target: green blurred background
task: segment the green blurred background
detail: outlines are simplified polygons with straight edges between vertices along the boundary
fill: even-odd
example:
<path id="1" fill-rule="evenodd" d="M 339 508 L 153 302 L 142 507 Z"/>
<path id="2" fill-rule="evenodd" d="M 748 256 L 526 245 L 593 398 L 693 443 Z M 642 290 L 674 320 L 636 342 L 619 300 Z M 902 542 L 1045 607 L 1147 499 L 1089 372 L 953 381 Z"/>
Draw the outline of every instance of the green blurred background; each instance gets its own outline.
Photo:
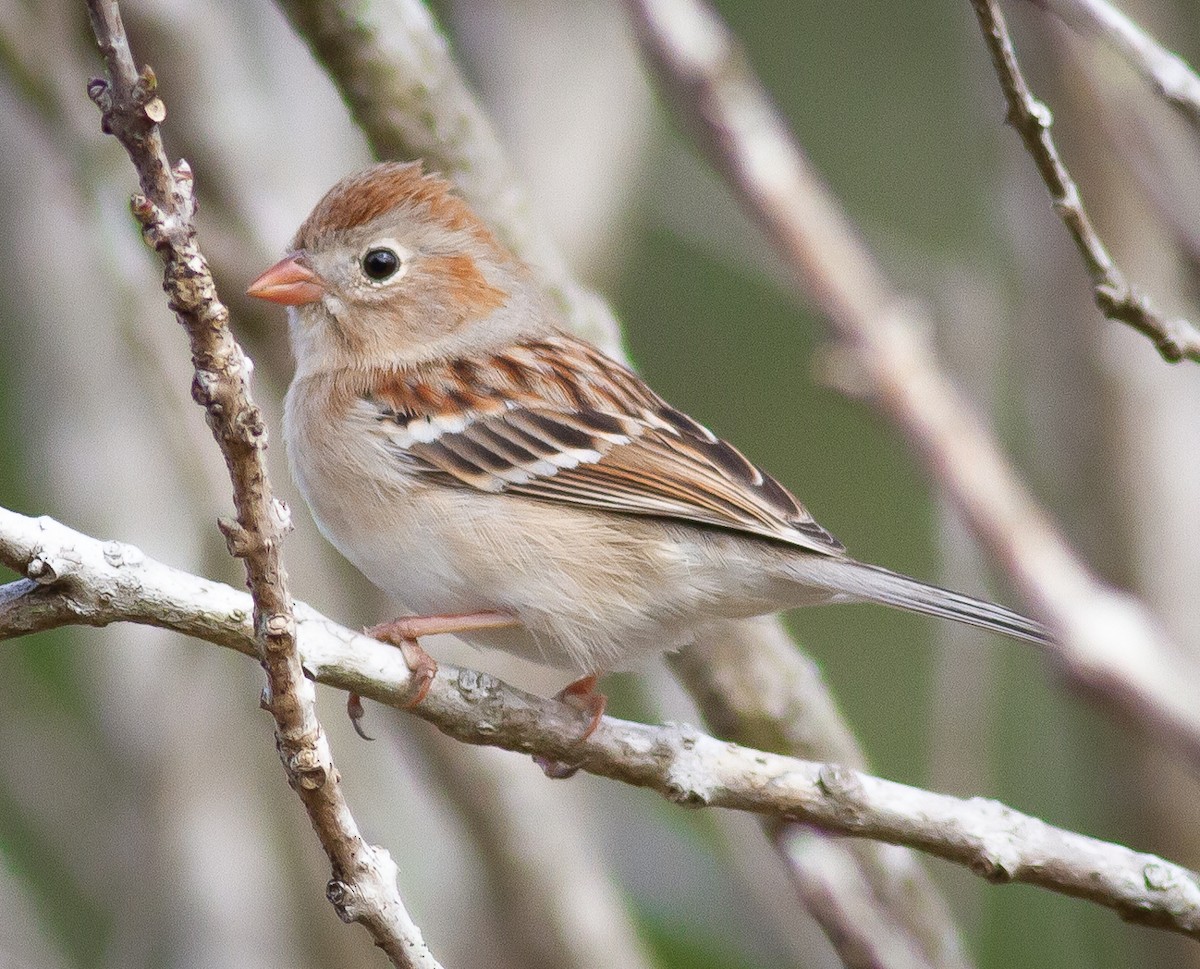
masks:
<path id="1" fill-rule="evenodd" d="M 1170 436 L 1196 412 L 1196 377 L 1165 367 L 1141 341 L 1096 318 L 1079 265 L 1011 131 L 968 2 L 921 0 L 903 4 L 750 0 L 717 4 L 816 165 L 900 285 L 934 309 L 944 357 L 1084 556 L 1106 577 L 1143 593 L 1187 646 L 1197 648 L 1190 603 L 1158 583 L 1154 554 L 1195 566 L 1194 525 L 1176 515 L 1165 545 L 1146 530 L 1179 495 L 1153 492 L 1145 480 L 1196 483 L 1196 460 Z M 0 848 L 12 918 L 45 943 L 46 966 L 383 963 L 323 908 L 321 864 L 277 771 L 266 722 L 255 714 L 256 670 L 239 658 L 167 638 L 131 651 L 127 665 L 101 669 L 101 634 L 88 630 L 6 643 L 0 654 L 0 720 L 9 768 L 0 774 Z M 436 5 L 529 181 L 544 183 L 521 160 L 563 140 L 605 161 L 618 188 L 567 247 L 584 275 L 614 301 L 634 364 L 666 398 L 713 428 L 789 485 L 858 558 L 1020 604 L 988 571 L 890 425 L 827 385 L 822 322 L 790 296 L 779 265 L 622 54 L 611 78 L 641 93 L 615 108 L 627 151 L 607 156 L 608 128 L 572 116 L 523 142 L 551 89 L 565 88 L 578 116 L 606 98 L 605 88 L 573 87 L 571 59 L 530 64 L 518 34 L 532 22 L 578 42 L 627 49 L 629 32 L 609 6 L 496 1 Z M 101 139 L 83 94 L 83 72 L 98 70 L 76 5 L 4 1 L 0 80 L 0 199 L 6 242 L 0 249 L 0 504 L 143 545 L 155 556 L 237 583 L 208 514 L 225 510 L 219 493 L 191 506 L 196 520 L 180 525 L 170 504 L 199 481 L 220 483 L 207 457 L 180 472 L 179 448 L 204 447 L 200 415 L 163 404 L 186 394 L 186 359 L 122 204 L 133 178 L 115 148 Z M 1200 866 L 1195 783 L 1179 765 L 1067 689 L 1029 648 L 875 608 L 850 607 L 795 614 L 789 625 L 820 666 L 879 775 L 960 795 L 994 797 L 1052 823 Z M 156 65 L 171 115 L 167 135 L 196 164 L 208 234 L 225 291 L 239 293 L 257 269 L 229 255 L 253 251 L 231 210 L 278 248 L 323 187 L 363 152 L 315 70 L 278 80 L 305 57 L 270 6 L 123 3 L 140 56 Z M 1196 209 L 1197 140 L 1116 61 L 1027 4 L 1010 4 L 1019 50 L 1037 89 L 1049 102 L 1088 203 L 1129 273 L 1170 307 L 1194 311 L 1195 251 L 1180 227 Z M 574 784 L 602 815 L 591 832 L 660 966 L 829 965 L 827 952 L 797 953 L 727 880 L 738 842 L 714 820 L 584 779 Z M 1104 909 L 1021 886 L 994 886 L 931 859 L 979 967 L 1112 967 L 1197 964 L 1190 943 L 1123 923 Z M 204 848 L 236 856 L 222 838 L 246 819 L 231 804 L 264 812 L 254 825 L 291 879 L 270 937 L 291 942 L 243 960 L 260 922 L 212 944 L 229 918 L 175 868 Z M 198 759 L 165 768 L 172 729 L 210 749 L 209 730 L 234 707 L 244 773 L 264 786 L 206 814 L 188 850 L 153 848 L 174 789 L 187 799 L 214 794 Z M 398 793 L 364 795 L 370 835 L 402 853 L 383 831 L 392 811 L 443 834 L 456 824 L 395 806 L 421 768 L 390 749 L 350 753 L 366 774 L 399 773 Z M 412 876 L 425 934 L 469 965 L 519 965 L 459 939 L 484 930 L 445 920 L 444 895 L 460 882 Z M 1183 56 L 1200 61 L 1195 4 L 1184 0 L 1126 7 Z M 613 688 L 618 714 L 662 717 L 654 679 L 624 678 Z M 278 318 L 238 316 L 255 356 L 286 360 Z M 159 329 L 148 369 L 124 371 L 131 316 Z M 115 279 L 100 313 L 78 279 L 74 296 L 46 297 L 81 260 L 94 294 Z M 303 562 L 292 567 L 302 594 L 351 624 L 369 620 L 331 605 Z M 170 500 L 139 495 L 145 462 L 174 474 Z M 93 362 L 108 371 L 114 415 L 80 376 Z M 565 173 L 560 191 L 592 192 L 586 167 Z M 268 397 L 284 384 L 286 363 L 259 371 Z M 202 141 L 206 111 L 228 124 L 213 146 Z M 96 328 L 109 328 L 111 356 L 91 357 Z M 92 455 L 129 465 L 118 486 Z M 266 144 L 278 142 L 292 167 L 274 168 Z M 240 103 L 247 77 L 272 92 Z M 30 66 L 61 58 L 63 68 L 38 78 Z M 239 137 L 259 154 L 226 154 Z M 237 186 L 269 184 L 261 200 Z M 210 78 L 228 68 L 231 91 Z M 126 520 L 103 510 L 124 502 Z"/>

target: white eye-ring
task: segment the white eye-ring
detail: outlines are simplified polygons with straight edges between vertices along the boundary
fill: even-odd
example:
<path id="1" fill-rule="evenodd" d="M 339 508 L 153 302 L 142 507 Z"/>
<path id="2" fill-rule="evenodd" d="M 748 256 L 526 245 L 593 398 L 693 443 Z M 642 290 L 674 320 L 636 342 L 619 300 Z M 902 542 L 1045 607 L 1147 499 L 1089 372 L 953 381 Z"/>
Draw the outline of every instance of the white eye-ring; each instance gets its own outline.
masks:
<path id="1" fill-rule="evenodd" d="M 391 239 L 381 239 L 371 244 L 364 253 L 360 262 L 362 271 L 368 280 L 376 284 L 385 284 L 394 282 L 403 276 L 407 268 L 410 251 Z"/>

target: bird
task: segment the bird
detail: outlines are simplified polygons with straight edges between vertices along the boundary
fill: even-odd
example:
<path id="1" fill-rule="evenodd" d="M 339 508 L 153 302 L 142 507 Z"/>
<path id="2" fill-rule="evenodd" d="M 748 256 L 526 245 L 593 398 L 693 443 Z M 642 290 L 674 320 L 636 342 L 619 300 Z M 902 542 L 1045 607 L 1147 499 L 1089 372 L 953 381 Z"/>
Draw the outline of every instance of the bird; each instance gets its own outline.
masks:
<path id="1" fill-rule="evenodd" d="M 547 296 L 531 268 L 515 256 L 444 178 L 415 162 L 391 161 L 347 176 L 330 188 L 299 228 L 285 256 L 250 283 L 248 294 L 286 307 L 296 370 L 285 399 L 283 432 L 291 473 L 320 531 L 347 560 L 409 613 L 367 632 L 400 647 L 414 673 L 416 704 L 425 696 L 438 665 L 418 643 L 423 636 L 452 632 L 479 647 L 500 649 L 576 675 L 557 696 L 589 717 L 581 738 L 596 730 L 606 705 L 598 678 L 687 645 L 715 620 L 758 616 L 802 606 L 870 602 L 965 623 L 1018 639 L 1048 642 L 1047 629 L 1010 609 L 856 560 L 783 485 L 697 421 L 670 405 L 623 363 L 567 330 L 562 310 Z"/>

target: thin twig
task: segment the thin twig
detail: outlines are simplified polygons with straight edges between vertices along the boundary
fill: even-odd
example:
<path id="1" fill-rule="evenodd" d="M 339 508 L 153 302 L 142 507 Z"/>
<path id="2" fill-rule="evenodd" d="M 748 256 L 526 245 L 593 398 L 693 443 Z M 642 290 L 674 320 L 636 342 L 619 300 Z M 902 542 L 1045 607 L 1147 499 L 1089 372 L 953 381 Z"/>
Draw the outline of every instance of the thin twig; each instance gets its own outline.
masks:
<path id="1" fill-rule="evenodd" d="M 884 919 L 860 868 L 843 845 L 818 835 L 812 828 L 798 823 L 767 821 L 765 826 L 795 888 L 805 905 L 827 930 L 830 942 L 846 969 L 874 969 L 878 967 L 924 969 L 931 965 L 924 952 L 919 951 L 910 935 L 898 931 Z M 855 841 L 885 850 L 893 846 Z"/>
<path id="2" fill-rule="evenodd" d="M 857 769 L 866 769 L 866 759 L 853 735 L 846 728 L 813 660 L 801 653 L 778 626 L 727 622 L 713 625 L 695 645 L 667 659 L 676 675 L 694 698 L 711 732 L 743 745 L 810 760 L 832 761 Z M 806 905 L 846 961 L 870 952 L 874 966 L 907 966 L 915 959 L 938 969 L 963 969 L 971 964 L 953 921 L 926 870 L 911 853 L 873 842 L 835 843 L 815 848 L 812 836 L 797 840 L 786 825 L 768 830 L 770 840 Z M 834 864 L 843 870 L 837 876 L 827 869 Z M 812 850 L 795 851 L 799 842 Z"/>
<path id="3" fill-rule="evenodd" d="M 620 357 L 619 325 L 603 300 L 573 280 L 551 236 L 535 223 L 526 195 L 511 172 L 504 152 L 424 5 L 417 0 L 276 0 L 329 74 L 380 157 L 424 158 L 431 167 L 453 177 L 462 193 L 524 262 L 531 264 L 550 293 L 556 296 L 572 329 Z M 722 668 L 762 667 L 768 654 L 779 657 L 777 681 L 794 688 L 786 713 L 792 722 L 812 725 L 814 759 L 840 760 L 842 738 L 852 736 L 819 678 L 792 677 L 790 668 L 805 661 L 797 644 L 789 643 L 786 652 L 764 648 L 763 639 L 782 640 L 787 636 L 777 618 L 756 624 L 763 634 L 725 637 L 722 657 L 695 677 L 720 676 Z M 864 874 L 896 925 L 909 925 L 937 969 L 963 969 L 966 962 L 956 928 L 939 893 L 909 854 L 904 892 L 892 891 L 896 878 L 867 864 Z M 776 722 L 781 735 L 792 728 L 784 721 Z"/>
<path id="4" fill-rule="evenodd" d="M 816 301 L 840 343 L 833 357 L 847 383 L 868 396 L 903 430 L 931 474 L 957 504 L 986 547 L 995 555 L 1056 635 L 1044 648 L 1070 681 L 1180 753 L 1195 768 L 1200 769 L 1200 671 L 1137 601 L 1102 584 L 1084 565 L 1020 481 L 970 407 L 938 369 L 920 334 L 928 330 L 920 308 L 893 287 L 827 188 L 811 168 L 732 37 L 710 8 L 699 0 L 627 0 L 645 50 L 677 107 L 698 132 L 700 144 L 777 248 L 801 294 Z"/>
<path id="5" fill-rule="evenodd" d="M 1166 361 L 1177 362 L 1186 359 L 1200 363 L 1200 331 L 1186 319 L 1167 319 L 1144 294 L 1128 283 L 1105 247 L 1084 208 L 1078 188 L 1065 165 L 1050 134 L 1052 118 L 1049 108 L 1034 97 L 1020 70 L 1006 22 L 995 0 L 971 0 L 1008 105 L 1007 122 L 1016 129 L 1049 191 L 1052 204 L 1076 244 L 1092 282 L 1096 302 L 1106 317 L 1126 324 L 1149 338 Z"/>
<path id="6" fill-rule="evenodd" d="M 275 718 L 277 747 L 291 786 L 298 792 L 333 868 L 327 894 L 344 921 L 361 921 L 396 966 L 434 968 L 437 964 L 403 905 L 396 886 L 396 866 L 386 851 L 365 843 L 345 801 L 326 736 L 315 714 L 315 690 L 304 674 L 296 642 L 296 622 L 280 552 L 281 538 L 291 525 L 286 507 L 273 496 L 265 465 L 266 428 L 249 390 L 251 364 L 229 331 L 228 316 L 195 238 L 195 200 L 191 171 L 184 160 L 171 167 L 164 149 L 159 124 L 166 116 L 151 69 L 137 70 L 115 0 L 88 0 L 92 25 L 110 76 L 89 82 L 89 94 L 101 110 L 103 129 L 121 141 L 137 170 L 142 191 L 131 205 L 145 236 L 164 260 L 164 286 L 171 306 L 189 338 L 194 365 L 193 396 L 202 407 L 230 472 L 237 518 L 220 522 L 232 555 L 244 559 L 253 603 L 254 642 L 269 683 L 263 703 Z"/>
<path id="7" fill-rule="evenodd" d="M 1098 35 L 1120 52 L 1129 64 L 1151 84 L 1155 91 L 1180 112 L 1196 129 L 1200 132 L 1200 77 L 1184 59 L 1164 47 L 1142 27 L 1106 0 L 1028 0 L 1033 4 L 1050 12 L 1074 30 L 1084 35 Z"/>
<path id="8" fill-rule="evenodd" d="M 707 736 L 686 725 L 653 726 L 606 718 L 588 739 L 580 741 L 578 713 L 566 705 L 515 690 L 488 675 L 443 663 L 425 699 L 411 711 L 460 741 L 540 754 L 599 775 L 656 791 L 672 802 L 693 807 L 721 807 L 815 825 L 836 833 L 906 845 L 962 865 L 993 882 L 1023 882 L 1104 905 L 1130 921 L 1178 932 L 1200 940 L 1200 875 L 1163 859 L 1054 827 L 989 799 L 959 799 L 880 779 L 852 769 L 763 752 Z M 0 639 L 69 624 L 103 625 L 126 620 L 171 629 L 253 656 L 259 655 L 249 595 L 159 563 L 129 545 L 90 538 L 48 518 L 34 519 L 0 508 L 0 562 L 25 577 L 0 588 Z M 296 605 L 297 638 L 305 672 L 314 680 L 404 709 L 410 698 L 414 679 L 399 651 L 340 626 L 300 603 Z"/>

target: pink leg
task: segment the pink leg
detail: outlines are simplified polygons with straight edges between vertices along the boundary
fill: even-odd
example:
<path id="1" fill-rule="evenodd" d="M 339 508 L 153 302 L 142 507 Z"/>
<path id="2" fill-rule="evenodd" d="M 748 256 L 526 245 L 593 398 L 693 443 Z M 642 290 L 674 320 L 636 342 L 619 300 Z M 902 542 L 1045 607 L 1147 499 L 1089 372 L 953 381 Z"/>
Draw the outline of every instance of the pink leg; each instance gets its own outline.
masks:
<path id="1" fill-rule="evenodd" d="M 584 741 L 593 734 L 599 725 L 607 705 L 607 697 L 596 689 L 599 679 L 599 674 L 589 674 L 569 684 L 556 694 L 557 699 L 591 716 L 589 722 L 577 740 Z"/>
<path id="2" fill-rule="evenodd" d="M 607 705 L 607 698 L 596 689 L 600 674 L 589 674 L 569 684 L 556 694 L 556 699 L 588 715 L 588 723 L 577 739 L 583 742 L 594 733 L 600 723 Z M 577 766 L 545 757 L 535 755 L 534 760 L 547 776 L 552 779 L 562 779 L 569 778 L 578 770 Z"/>
<path id="3" fill-rule="evenodd" d="M 419 645 L 418 638 L 423 636 L 460 633 L 483 629 L 511 627 L 518 624 L 516 618 L 507 613 L 489 610 L 465 614 L 445 614 L 422 616 L 406 616 L 364 630 L 364 634 L 398 647 L 414 676 L 414 696 L 407 705 L 411 707 L 420 703 L 426 696 L 438 671 L 438 663 Z M 361 700 L 357 694 L 351 693 L 348 699 L 348 711 L 356 732 L 368 740 L 359 723 L 363 715 Z"/>
<path id="4" fill-rule="evenodd" d="M 458 633 L 484 629 L 513 627 L 519 623 L 511 614 L 495 610 L 486 610 L 473 613 L 459 614 L 438 614 L 423 616 L 406 616 L 366 629 L 365 634 L 397 646 L 401 645 L 401 641 L 414 641 L 423 636 Z"/>
<path id="5" fill-rule="evenodd" d="M 406 616 L 366 629 L 365 634 L 400 648 L 413 675 L 417 693 L 408 705 L 415 706 L 426 696 L 438 669 L 436 661 L 419 645 L 418 638 L 423 636 L 459 633 L 482 629 L 511 627 L 517 624 L 516 618 L 506 613 L 491 610 L 465 614 L 446 614 L 423 616 Z"/>

